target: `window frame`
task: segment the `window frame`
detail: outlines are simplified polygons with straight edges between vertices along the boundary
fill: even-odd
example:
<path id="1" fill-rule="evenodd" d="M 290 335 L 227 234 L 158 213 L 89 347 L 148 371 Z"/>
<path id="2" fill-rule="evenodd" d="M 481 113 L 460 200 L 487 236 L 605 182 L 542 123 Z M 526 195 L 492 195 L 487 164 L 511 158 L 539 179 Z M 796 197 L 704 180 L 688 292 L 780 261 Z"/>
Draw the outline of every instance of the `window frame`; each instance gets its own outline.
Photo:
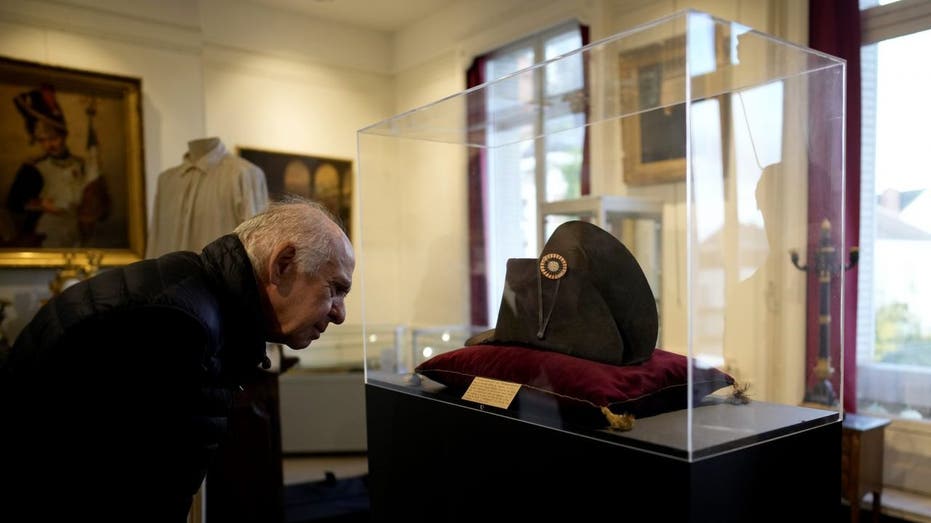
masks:
<path id="1" fill-rule="evenodd" d="M 585 45 L 581 23 L 574 18 L 488 52 L 485 73 L 486 81 L 494 80 L 497 76 L 491 74 L 492 63 L 496 58 L 524 49 L 532 50 L 533 56 L 531 63 L 536 64 L 546 61 L 546 45 L 550 40 L 572 31 L 578 32 L 581 43 L 580 48 Z M 537 112 L 532 122 L 515 121 L 516 124 L 530 123 L 533 129 L 534 143 L 534 179 L 535 201 L 534 224 L 536 229 L 541 229 L 539 212 L 542 204 L 547 201 L 546 189 L 547 177 L 547 147 L 546 134 L 542 131 L 546 121 L 542 112 Z M 500 269 L 500 274 L 495 274 L 496 268 L 504 265 L 494 262 L 498 249 L 486 242 L 485 266 L 488 271 L 486 282 L 486 291 L 489 298 L 486 305 L 489 320 L 496 319 L 500 303 L 495 297 L 502 295 L 504 280 L 504 270 Z M 546 79 L 544 73 L 545 69 L 541 68 L 535 73 L 534 82 L 535 98 L 540 100 L 545 99 Z M 488 207 L 485 211 L 487 228 L 494 227 L 494 220 L 488 219 L 492 212 L 492 208 L 499 199 L 493 194 L 488 194 Z M 534 240 L 540 242 L 543 235 L 543 231 L 537 230 Z M 493 231 L 486 238 L 497 237 L 497 233 Z M 491 104 L 486 103 L 486 110 L 492 110 Z M 490 176 L 493 168 L 486 164 Z M 494 184 L 489 182 L 489 192 Z M 542 245 L 537 245 L 535 250 L 539 250 Z"/>
<path id="2" fill-rule="evenodd" d="M 862 383 L 878 374 L 886 374 L 880 380 L 910 381 L 914 383 L 926 382 L 931 374 L 931 370 L 917 366 L 907 366 L 867 361 L 861 352 L 865 346 L 875 344 L 875 314 L 873 304 L 874 285 L 872 275 L 873 265 L 871 254 L 874 238 L 872 234 L 876 204 L 875 185 L 875 171 L 867 162 L 873 161 L 865 151 L 874 142 L 860 138 L 864 147 L 860 164 L 871 168 L 861 168 L 861 202 L 860 275 L 858 303 L 857 367 L 858 379 L 858 410 L 863 411 L 859 403 L 859 391 Z M 885 486 L 931 496 L 931 486 L 926 479 L 931 476 L 931 420 L 917 421 L 890 415 L 892 422 L 886 431 L 885 457 L 883 474 Z M 926 0 L 900 0 L 890 4 L 865 8 L 861 5 L 861 48 L 876 44 L 881 41 L 931 29 L 931 3 Z M 864 124 L 871 108 L 867 106 L 863 112 Z M 869 327 L 863 319 L 866 312 Z M 868 239 L 864 232 L 871 234 Z M 863 213 L 864 208 L 870 215 Z M 861 77 L 861 86 L 865 86 Z"/>
<path id="3" fill-rule="evenodd" d="M 883 376 L 900 375 L 903 383 L 917 383 L 928 378 L 931 371 L 923 367 L 873 362 L 868 359 L 875 344 L 875 314 L 872 300 L 874 285 L 872 274 L 874 263 L 872 256 L 875 238 L 872 234 L 876 204 L 875 187 L 875 170 L 870 167 L 861 169 L 861 183 L 860 294 L 858 302 L 857 366 L 858 378 L 858 410 L 863 409 L 859 402 L 860 383 L 872 380 L 888 380 Z M 931 3 L 924 0 L 902 0 L 885 5 L 861 9 L 861 48 L 887 40 L 931 29 Z M 865 167 L 873 161 L 869 151 L 874 143 L 865 134 L 860 138 L 864 146 L 860 164 Z M 864 127 L 869 124 L 867 116 L 875 112 L 865 105 L 863 111 Z M 864 63 L 860 66 L 865 70 L 869 64 Z M 863 73 L 862 84 L 867 75 Z"/>

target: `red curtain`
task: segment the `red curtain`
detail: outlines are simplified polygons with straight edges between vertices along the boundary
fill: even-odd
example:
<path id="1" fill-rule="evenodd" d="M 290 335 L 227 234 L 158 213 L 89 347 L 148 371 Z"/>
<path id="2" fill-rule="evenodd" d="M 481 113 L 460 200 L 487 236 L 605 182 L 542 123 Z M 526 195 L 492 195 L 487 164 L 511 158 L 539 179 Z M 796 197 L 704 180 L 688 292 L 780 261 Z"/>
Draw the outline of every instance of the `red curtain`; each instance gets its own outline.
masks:
<path id="1" fill-rule="evenodd" d="M 473 146 L 469 148 L 468 165 L 468 205 L 470 292 L 470 313 L 471 325 L 483 327 L 490 325 L 487 310 L 487 274 L 485 264 L 486 243 L 485 222 L 487 173 L 486 148 Z M 467 111 L 468 139 L 470 144 L 485 144 L 485 132 L 483 124 L 485 119 L 485 97 L 480 93 L 469 93 L 467 100 Z M 467 88 L 475 87 L 485 82 L 485 69 L 487 55 L 476 57 L 467 71 Z"/>
<path id="2" fill-rule="evenodd" d="M 583 140 L 583 146 L 582 163 L 580 173 L 580 191 L 581 195 L 586 195 L 590 194 L 591 179 L 590 172 L 590 135 L 588 127 L 586 127 Z M 590 92 L 589 79 L 589 53 L 583 53 L 583 91 L 585 94 L 585 100 L 586 122 L 590 121 L 590 109 L 589 96 Z M 584 46 L 590 43 L 589 27 L 581 24 L 580 29 L 581 43 Z"/>
<path id="3" fill-rule="evenodd" d="M 838 263 L 843 262 L 846 253 L 859 242 L 860 224 L 860 136 L 861 129 L 860 108 L 861 101 L 860 56 L 861 38 L 858 0 L 809 0 L 809 47 L 846 60 L 846 140 L 845 163 L 846 184 L 844 197 L 845 205 L 845 248 L 838 251 Z M 857 268 L 845 272 L 844 288 L 843 333 L 844 351 L 843 362 L 843 405 L 846 412 L 856 412 L 856 346 Z M 809 277 L 808 291 L 807 370 L 809 388 L 816 378 L 811 372 L 818 358 L 819 346 L 819 287 L 816 273 Z M 818 173 L 813 169 L 809 174 L 809 253 L 818 248 L 821 223 L 817 218 L 819 205 L 840 188 L 817 183 Z M 831 337 L 831 360 L 835 366 L 840 362 L 840 322 L 833 322 Z M 839 391 L 839 379 L 836 373 L 833 378 L 834 391 Z M 836 317 L 842 311 L 832 309 L 831 316 Z"/>

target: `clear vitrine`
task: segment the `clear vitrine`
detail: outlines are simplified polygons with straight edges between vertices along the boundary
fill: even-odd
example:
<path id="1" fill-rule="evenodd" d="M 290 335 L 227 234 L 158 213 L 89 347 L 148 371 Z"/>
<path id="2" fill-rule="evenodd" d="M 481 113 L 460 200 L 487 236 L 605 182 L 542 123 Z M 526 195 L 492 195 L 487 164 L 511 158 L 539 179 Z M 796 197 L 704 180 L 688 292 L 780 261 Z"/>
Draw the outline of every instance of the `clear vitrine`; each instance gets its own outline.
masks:
<path id="1" fill-rule="evenodd" d="M 364 325 L 420 325 L 415 342 L 395 353 L 397 365 L 384 365 L 383 346 L 366 342 L 366 385 L 618 444 L 692 461 L 839 421 L 842 332 L 838 311 L 843 310 L 844 252 L 844 61 L 701 12 L 688 10 L 610 37 L 358 130 L 360 229 L 358 268 Z M 452 386 L 417 374 L 418 366 L 435 354 L 424 352 L 425 336 L 439 336 L 443 355 L 464 347 L 469 336 L 495 326 L 500 307 L 507 303 L 506 259 L 537 257 L 558 224 L 576 219 L 594 223 L 617 237 L 634 256 L 647 278 L 658 318 L 656 349 L 684 357 L 686 364 L 676 401 L 633 417 L 632 427 L 612 427 L 606 413 L 602 423 L 577 421 L 560 405 L 548 409 L 527 396 L 554 376 L 529 376 L 524 368 L 512 402 L 499 407 L 463 397 L 469 385 Z M 577 153 L 588 191 L 567 199 L 554 197 L 538 186 L 523 203 L 507 187 L 528 187 L 521 167 L 549 169 L 546 145 L 572 136 L 585 138 Z M 584 83 L 555 94 L 533 86 L 558 81 L 572 63 L 584 69 Z M 532 216 L 530 227 L 508 227 L 508 215 L 520 207 Z M 710 391 L 704 380 L 716 370 L 733 380 Z M 581 310 L 578 328 L 588 328 Z"/>

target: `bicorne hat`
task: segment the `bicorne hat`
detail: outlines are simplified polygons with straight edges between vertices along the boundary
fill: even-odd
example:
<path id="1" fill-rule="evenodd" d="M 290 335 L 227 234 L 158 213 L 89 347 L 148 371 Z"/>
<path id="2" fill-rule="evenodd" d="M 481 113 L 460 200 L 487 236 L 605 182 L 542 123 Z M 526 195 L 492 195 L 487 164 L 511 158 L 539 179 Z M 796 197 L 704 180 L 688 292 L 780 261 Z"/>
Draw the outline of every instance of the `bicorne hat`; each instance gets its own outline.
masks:
<path id="1" fill-rule="evenodd" d="M 25 120 L 26 129 L 30 137 L 34 140 L 38 124 L 51 129 L 63 135 L 68 133 L 64 115 L 56 99 L 54 87 L 46 84 L 37 89 L 19 94 L 14 99 L 15 106 Z"/>
<path id="2" fill-rule="evenodd" d="M 508 259 L 506 281 L 495 328 L 470 338 L 465 345 L 486 344 L 519 344 L 562 353 L 599 362 L 617 365 L 635 364 L 648 359 L 654 351 L 658 332 L 658 317 L 655 299 L 643 270 L 631 252 L 614 236 L 597 226 L 583 221 L 569 221 L 559 226 L 545 244 L 539 259 Z"/>

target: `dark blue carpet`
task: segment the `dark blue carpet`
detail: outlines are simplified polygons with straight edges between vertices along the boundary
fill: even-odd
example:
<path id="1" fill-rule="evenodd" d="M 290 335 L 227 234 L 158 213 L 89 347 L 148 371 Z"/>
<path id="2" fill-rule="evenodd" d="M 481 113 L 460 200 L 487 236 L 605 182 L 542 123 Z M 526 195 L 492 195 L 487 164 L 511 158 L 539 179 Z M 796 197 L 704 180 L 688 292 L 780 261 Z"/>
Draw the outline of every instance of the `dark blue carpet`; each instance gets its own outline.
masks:
<path id="1" fill-rule="evenodd" d="M 284 494 L 285 523 L 303 523 L 307 522 L 324 523 L 353 523 L 370 521 L 370 507 L 367 475 L 337 479 L 332 473 L 327 472 L 326 479 L 321 481 L 303 483 L 286 486 Z"/>

